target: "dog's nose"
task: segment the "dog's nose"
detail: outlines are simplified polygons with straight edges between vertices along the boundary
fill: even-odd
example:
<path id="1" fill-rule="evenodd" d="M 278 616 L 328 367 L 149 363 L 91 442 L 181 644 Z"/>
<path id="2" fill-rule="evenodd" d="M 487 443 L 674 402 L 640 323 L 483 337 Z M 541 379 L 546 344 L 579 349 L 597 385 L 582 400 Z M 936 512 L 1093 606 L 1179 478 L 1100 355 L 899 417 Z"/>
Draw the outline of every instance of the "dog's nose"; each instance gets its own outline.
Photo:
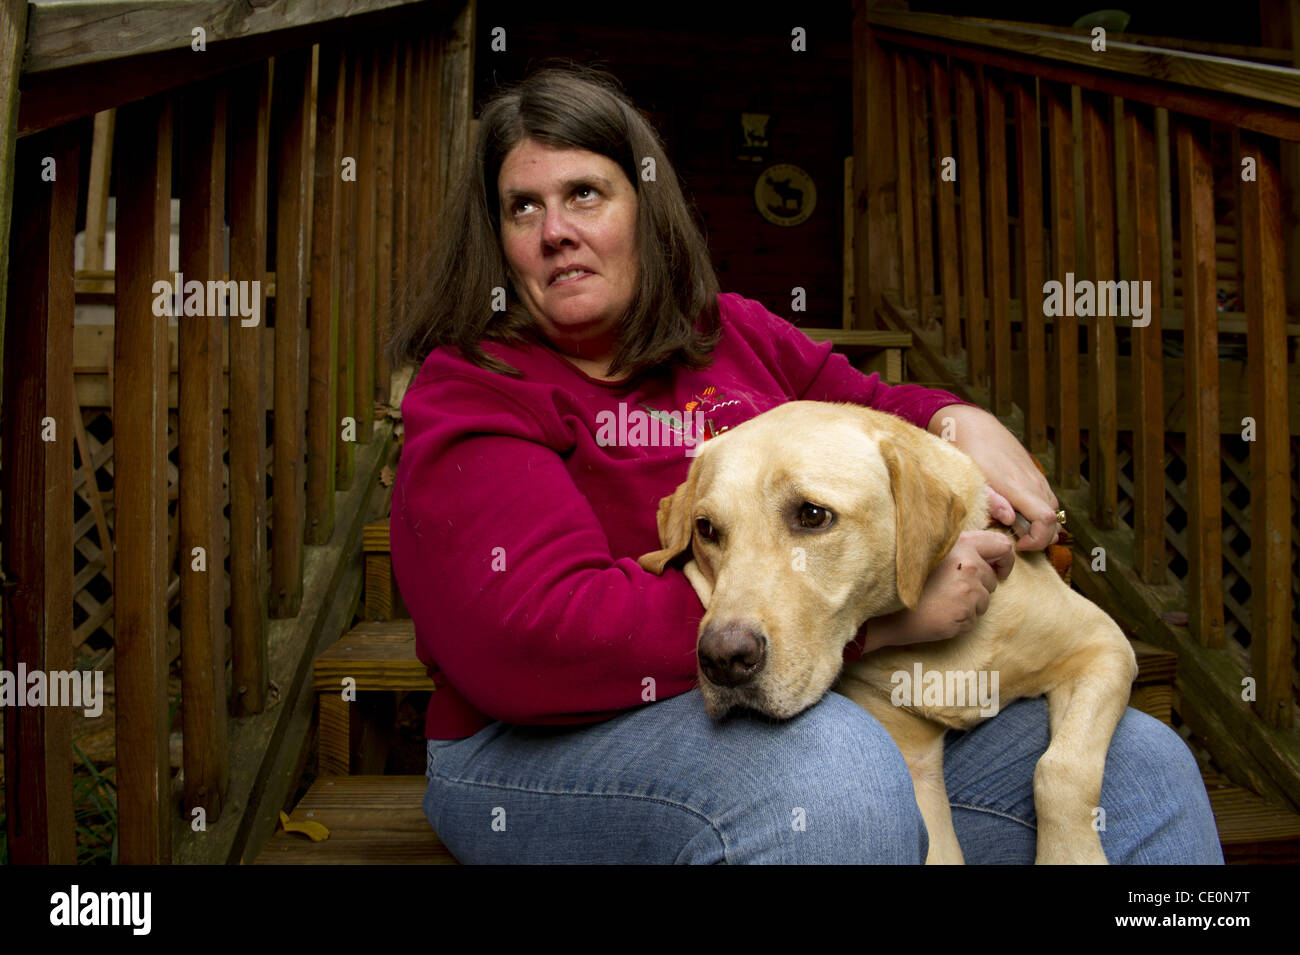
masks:
<path id="1" fill-rule="evenodd" d="M 704 675 L 714 684 L 726 687 L 736 687 L 748 683 L 760 673 L 765 661 L 765 639 L 746 627 L 736 624 L 715 627 L 711 623 L 700 637 L 697 653 L 699 662 Z"/>

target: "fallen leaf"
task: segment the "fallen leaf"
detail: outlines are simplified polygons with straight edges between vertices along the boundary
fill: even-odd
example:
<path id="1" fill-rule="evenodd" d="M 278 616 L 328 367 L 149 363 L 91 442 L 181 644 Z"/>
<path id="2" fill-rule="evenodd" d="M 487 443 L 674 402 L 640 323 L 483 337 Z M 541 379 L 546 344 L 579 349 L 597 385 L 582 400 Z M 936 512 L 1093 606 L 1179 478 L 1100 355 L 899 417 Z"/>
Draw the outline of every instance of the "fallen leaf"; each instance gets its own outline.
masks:
<path id="1" fill-rule="evenodd" d="M 292 822 L 287 813 L 281 811 L 279 815 L 282 827 L 287 832 L 304 834 L 315 843 L 329 838 L 330 831 L 321 824 L 314 822 Z"/>

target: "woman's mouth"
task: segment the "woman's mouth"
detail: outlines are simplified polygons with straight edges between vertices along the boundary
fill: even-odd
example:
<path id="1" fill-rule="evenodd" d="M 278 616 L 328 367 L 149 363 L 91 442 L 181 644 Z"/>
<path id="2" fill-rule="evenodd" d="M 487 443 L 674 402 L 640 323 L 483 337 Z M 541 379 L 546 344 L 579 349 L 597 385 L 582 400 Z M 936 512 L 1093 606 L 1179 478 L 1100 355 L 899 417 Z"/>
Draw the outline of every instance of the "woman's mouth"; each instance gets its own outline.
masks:
<path id="1" fill-rule="evenodd" d="M 571 284 L 594 274 L 587 270 L 579 268 L 575 268 L 556 274 L 549 284 L 553 285 L 560 285 Z"/>

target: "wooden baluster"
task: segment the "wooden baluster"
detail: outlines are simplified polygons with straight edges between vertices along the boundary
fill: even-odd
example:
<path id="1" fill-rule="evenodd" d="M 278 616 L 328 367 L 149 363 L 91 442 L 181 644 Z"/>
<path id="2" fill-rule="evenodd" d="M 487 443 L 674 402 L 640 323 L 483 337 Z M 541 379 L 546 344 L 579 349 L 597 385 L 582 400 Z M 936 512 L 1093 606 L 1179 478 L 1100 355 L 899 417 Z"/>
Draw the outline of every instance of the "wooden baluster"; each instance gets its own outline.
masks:
<path id="1" fill-rule="evenodd" d="M 891 66 L 887 54 L 867 24 L 865 5 L 854 5 L 853 52 L 854 113 L 853 119 L 854 191 L 856 204 L 855 239 L 855 327 L 869 329 L 877 327 L 876 310 L 883 303 L 885 291 L 900 287 L 900 264 L 895 232 L 890 220 L 896 199 L 895 140 Z"/>
<path id="2" fill-rule="evenodd" d="M 424 249 L 431 249 L 434 243 L 437 219 L 442 208 L 447 174 L 442 158 L 445 154 L 444 139 L 468 139 L 470 132 L 468 121 L 458 127 L 453 126 L 444 128 L 442 124 L 443 76 L 444 67 L 442 50 L 444 33 L 435 35 L 432 31 L 428 38 L 430 71 L 430 87 L 425 119 L 430 133 L 429 147 L 430 173 L 427 192 L 423 198 L 425 228 L 422 240 Z"/>
<path id="3" fill-rule="evenodd" d="M 303 443 L 306 378 L 305 350 L 307 261 L 309 251 L 307 228 L 312 179 L 309 144 L 311 52 L 306 48 L 276 58 L 274 65 L 273 124 L 278 134 L 276 272 L 273 486 L 272 581 L 269 607 L 272 617 L 296 617 L 301 605 L 303 568 L 305 449 Z"/>
<path id="4" fill-rule="evenodd" d="M 930 81 L 934 116 L 936 168 L 938 172 L 936 186 L 940 266 L 940 281 L 943 315 L 943 350 L 945 357 L 954 358 L 960 353 L 962 340 L 959 275 L 959 261 L 956 219 L 955 180 L 945 180 L 943 173 L 945 160 L 955 159 L 952 141 L 951 104 L 947 71 L 936 58 L 930 61 Z"/>
<path id="5" fill-rule="evenodd" d="M 412 170 L 410 151 L 410 119 L 411 57 L 409 41 L 398 41 L 394 114 L 392 274 L 393 298 L 391 320 L 396 327 L 403 327 L 407 320 L 411 260 L 408 245 L 408 217 L 410 213 Z M 376 375 L 376 387 L 382 401 L 389 401 L 391 388 L 390 381 L 391 371 L 386 361 L 381 363 Z"/>
<path id="6" fill-rule="evenodd" d="M 168 547 L 167 463 L 169 348 L 168 319 L 155 315 L 153 283 L 170 277 L 169 263 L 173 106 L 165 97 L 149 97 L 117 109 L 116 154 L 117 182 L 114 437 L 114 494 L 116 538 L 116 571 L 114 591 L 118 855 L 120 864 L 167 864 L 171 858 L 171 812 L 168 734 L 167 588 L 171 553 Z"/>
<path id="7" fill-rule="evenodd" d="M 225 590 L 222 452 L 223 383 L 223 320 L 215 308 L 216 296 L 208 295 L 197 316 L 185 309 L 178 322 L 179 573 L 180 577 L 184 794 L 186 812 L 202 807 L 209 823 L 220 817 L 228 781 L 227 735 Z M 205 82 L 187 89 L 181 113 L 180 212 L 180 269 L 186 282 L 220 282 L 224 276 L 224 229 L 226 162 L 226 91 Z M 231 290 L 230 323 L 238 324 L 239 291 Z M 203 569 L 195 568 L 195 549 L 205 552 Z M 244 553 L 232 552 L 232 565 L 246 559 Z"/>
<path id="8" fill-rule="evenodd" d="M 378 175 L 376 171 L 378 87 L 379 66 L 372 45 L 363 50 L 358 155 L 358 187 L 356 282 L 357 319 L 354 332 L 355 352 L 354 391 L 353 401 L 359 441 L 368 445 L 374 436 L 374 377 L 376 294 L 376 228 Z"/>
<path id="9" fill-rule="evenodd" d="M 73 257 L 79 182 L 79 126 L 67 125 L 17 142 L 11 169 L 13 203 L 9 239 L 4 356 L 11 373 L 4 375 L 0 481 L 0 528 L 3 532 L 3 669 L 15 675 L 21 663 L 29 671 L 73 671 L 73 450 L 77 407 L 74 400 L 73 347 L 74 304 Z M 5 803 L 10 862 L 21 865 L 76 864 L 73 804 L 72 729 L 83 713 L 66 706 L 15 706 L 4 710 Z M 141 823 L 138 794 L 119 787 L 119 800 L 129 800 L 133 839 Z M 146 305 L 135 326 L 156 321 Z M 46 417 L 54 420 L 54 440 L 47 440 Z M 139 587 L 131 591 L 137 608 L 144 592 Z M 139 562 L 139 546 L 129 556 Z M 138 478 L 139 464 L 130 475 Z"/>
<path id="10" fill-rule="evenodd" d="M 917 308 L 917 275 L 914 198 L 912 181 L 913 169 L 911 153 L 912 133 L 912 120 L 908 92 L 909 86 L 903 54 L 893 53 L 890 57 L 893 76 L 893 96 L 896 133 L 895 146 L 895 160 L 898 173 L 897 187 L 898 207 L 898 244 L 901 251 L 902 304 L 905 309 Z"/>
<path id="11" fill-rule="evenodd" d="M 1132 280 L 1149 284 L 1150 294 L 1146 299 L 1148 325 L 1131 329 L 1131 341 L 1134 396 L 1133 425 L 1134 565 L 1140 579 L 1151 584 L 1164 584 L 1166 568 L 1165 535 L 1164 447 L 1165 415 L 1163 395 L 1162 319 L 1161 308 L 1165 292 L 1162 283 L 1158 204 L 1159 185 L 1154 116 L 1133 106 L 1125 118 L 1127 202 L 1129 224 L 1133 234 L 1129 245 L 1133 259 Z"/>
<path id="12" fill-rule="evenodd" d="M 232 141 L 238 147 L 230 158 L 230 277 L 237 282 L 257 282 L 255 304 L 259 321 L 232 318 L 229 325 L 229 438 L 230 528 L 231 570 L 232 710 L 238 716 L 254 715 L 265 710 L 267 681 L 266 472 L 264 461 L 268 393 L 265 379 L 267 222 L 266 217 L 270 128 L 268 63 L 258 62 L 236 74 L 230 87 L 228 117 Z"/>
<path id="13" fill-rule="evenodd" d="M 979 388 L 987 387 L 987 361 L 984 322 L 984 270 L 978 146 L 978 111 L 974 83 L 969 66 L 954 63 L 957 97 L 958 173 L 961 195 L 963 294 L 966 306 L 967 360 L 967 378 L 970 383 Z"/>
<path id="14" fill-rule="evenodd" d="M 1025 439 L 1030 452 L 1045 452 L 1047 445 L 1046 379 L 1047 361 L 1043 307 L 1044 264 L 1041 129 L 1036 83 L 1032 78 L 1022 78 L 1013 85 L 1016 122 L 1018 200 L 1021 224 L 1021 319 L 1027 354 L 1027 406 L 1025 410 Z"/>
<path id="15" fill-rule="evenodd" d="M 408 267 L 403 276 L 403 282 L 408 300 L 416 285 L 415 276 L 422 271 L 422 249 L 420 239 L 424 216 L 421 203 L 428 158 L 425 137 L 427 130 L 424 114 L 425 84 L 425 63 L 422 37 L 414 37 L 409 43 L 409 110 L 408 147 L 410 151 L 408 170 L 409 176 L 407 198 L 409 205 L 406 217 L 406 242 Z"/>
<path id="16" fill-rule="evenodd" d="M 397 77 L 396 44 L 379 46 L 376 55 L 379 62 L 378 95 L 375 128 L 376 213 L 375 234 L 375 331 L 377 344 L 372 389 L 373 399 L 384 404 L 389 403 L 386 344 L 391 336 L 395 319 L 394 315 L 396 206 L 395 143 L 397 118 L 396 111 L 396 83 Z"/>
<path id="17" fill-rule="evenodd" d="M 1221 492 L 1220 466 L 1215 231 L 1213 203 L 1213 180 L 1206 129 L 1183 118 L 1177 125 L 1176 136 L 1179 173 L 1184 320 L 1185 375 L 1184 394 L 1187 411 L 1187 583 L 1191 630 L 1204 646 L 1224 646 L 1222 587 Z"/>
<path id="18" fill-rule="evenodd" d="M 335 490 L 351 488 L 355 469 L 354 453 L 360 436 L 359 418 L 354 407 L 354 336 L 357 323 L 357 266 L 358 200 L 365 172 L 360 168 L 358 123 L 360 110 L 361 64 L 355 49 L 348 49 L 343 56 L 345 103 L 342 135 L 344 156 L 353 159 L 354 177 L 340 184 L 339 268 L 340 302 L 337 322 L 336 371 L 337 379 L 335 445 L 336 461 Z M 345 434 L 344 418 L 353 418 L 352 435 Z"/>
<path id="19" fill-rule="evenodd" d="M 1076 271 L 1075 186 L 1074 151 L 1069 90 L 1046 86 L 1049 144 L 1050 184 L 1052 206 L 1050 224 L 1052 256 L 1050 279 L 1065 284 L 1067 275 Z M 1056 469 L 1055 483 L 1066 489 L 1078 487 L 1080 453 L 1077 322 L 1072 309 L 1063 308 L 1062 313 L 1054 317 L 1054 339 L 1057 410 L 1055 424 Z"/>
<path id="20" fill-rule="evenodd" d="M 447 190 L 459 180 L 462 170 L 472 159 L 472 139 L 464 136 L 460 131 L 472 131 L 474 122 L 473 113 L 474 89 L 474 39 L 476 35 L 477 4 L 465 3 L 439 38 L 439 98 L 438 129 L 447 131 L 439 134 L 439 196 L 445 197 Z M 855 30 L 854 40 L 855 48 L 860 45 L 859 32 Z M 863 103 L 855 91 L 855 103 Z M 865 235 L 865 227 L 858 234 Z"/>
<path id="21" fill-rule="evenodd" d="M 1291 658 L 1291 553 L 1290 442 L 1284 265 L 1285 249 L 1282 231 L 1282 193 L 1277 163 L 1255 134 L 1242 133 L 1242 157 L 1255 160 L 1255 182 L 1241 181 L 1242 259 L 1245 274 L 1251 414 L 1256 428 L 1250 447 L 1251 567 L 1251 670 L 1257 681 L 1256 711 L 1270 727 L 1292 727 Z"/>
<path id="22" fill-rule="evenodd" d="M 309 373 L 307 428 L 307 464 L 306 543 L 323 545 L 332 536 L 334 524 L 335 454 L 339 422 L 335 376 L 337 330 L 339 315 L 339 262 L 341 171 L 344 94 L 346 82 L 342 51 L 336 44 L 321 44 L 318 55 L 314 189 L 312 213 L 312 273 L 309 318 Z"/>
<path id="23" fill-rule="evenodd" d="M 1085 166 L 1085 207 L 1091 219 L 1087 231 L 1088 274 L 1095 284 L 1094 314 L 1087 321 L 1089 332 L 1089 360 L 1094 412 L 1089 423 L 1089 477 L 1094 523 L 1101 528 L 1116 527 L 1118 482 L 1118 444 L 1116 378 L 1116 341 L 1109 295 L 1102 284 L 1116 282 L 1114 238 L 1113 140 L 1108 117 L 1094 97 L 1085 95 L 1083 101 L 1083 135 Z"/>
<path id="24" fill-rule="evenodd" d="M 932 152 L 926 114 L 926 103 L 923 66 L 915 59 L 909 58 L 907 64 L 910 109 L 912 117 L 912 148 L 915 221 L 915 257 L 918 267 L 918 325 L 929 329 L 934 321 L 934 262 L 932 232 L 931 173 Z"/>
<path id="25" fill-rule="evenodd" d="M 990 397 L 992 410 L 999 415 L 1008 414 L 1012 407 L 1011 374 L 1010 283 L 1009 240 L 1006 151 L 1006 95 L 1001 81 L 990 72 L 984 76 L 985 126 L 985 182 L 987 198 L 987 274 L 991 340 Z"/>

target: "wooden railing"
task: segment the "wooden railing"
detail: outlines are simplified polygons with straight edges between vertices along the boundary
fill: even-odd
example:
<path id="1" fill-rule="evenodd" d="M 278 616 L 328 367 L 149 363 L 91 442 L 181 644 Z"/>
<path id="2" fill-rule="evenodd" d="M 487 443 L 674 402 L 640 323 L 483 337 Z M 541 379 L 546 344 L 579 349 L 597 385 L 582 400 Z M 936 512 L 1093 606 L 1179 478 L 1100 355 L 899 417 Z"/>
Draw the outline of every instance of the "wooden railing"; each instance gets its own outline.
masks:
<path id="1" fill-rule="evenodd" d="M 1224 768 L 1260 792 L 1300 805 L 1300 744 L 1295 727 L 1293 453 L 1300 418 L 1293 384 L 1298 286 L 1283 264 L 1299 252 L 1294 208 L 1284 208 L 1283 167 L 1293 195 L 1300 192 L 1300 69 L 1164 49 L 1111 36 L 1101 51 L 1092 33 L 874 9 L 854 5 L 855 162 L 857 326 L 913 330 L 912 372 L 949 385 L 1013 423 L 1029 449 L 1046 463 L 1082 548 L 1075 562 L 1077 584 L 1150 641 L 1180 653 L 1181 716 L 1205 737 Z M 1095 314 L 1075 315 L 1070 283 L 1149 283 L 1143 318 L 1107 292 Z M 1225 579 L 1249 581 L 1248 602 L 1225 594 Z M 1249 489 L 1249 508 L 1228 494 L 1227 480 Z M 1166 512 L 1186 512 L 1186 530 L 1170 525 Z M 1170 471 L 1184 457 L 1187 481 Z M 1131 444 L 1131 477 L 1122 467 Z M 1245 344 L 1244 364 L 1231 352 Z"/>
<path id="2" fill-rule="evenodd" d="M 312 6 L 274 2 L 235 12 L 208 3 L 115 5 L 112 18 L 89 15 L 86 5 L 30 4 L 19 95 L 3 97 L 5 127 L 19 134 L 10 180 L 13 206 L 4 344 L 2 494 L 5 670 L 72 670 L 74 434 L 82 424 L 74 399 L 74 306 L 78 286 L 116 304 L 109 383 L 113 430 L 113 528 L 98 514 L 106 573 L 113 585 L 118 857 L 120 862 L 234 861 L 280 807 L 310 716 L 309 664 L 322 642 L 349 624 L 360 582 L 359 540 L 368 500 L 393 443 L 392 423 L 375 420 L 374 404 L 389 402 L 390 375 L 379 350 L 404 299 L 398 291 L 432 240 L 435 215 L 458 165 L 468 160 L 475 4 L 333 0 Z M 14 862 L 75 862 L 70 709 L 38 706 L 4 711 L 8 845 Z M 174 355 L 154 285 L 178 271 L 186 283 L 228 280 L 258 296 L 254 325 L 235 312 L 177 315 Z M 184 795 L 177 802 L 169 769 L 168 588 L 173 558 L 179 569 Z M 169 375 L 178 375 L 178 538 L 168 543 Z M 101 247 L 110 137 L 116 194 L 116 263 L 111 275 L 100 270 Z M 0 67 L 23 57 L 22 21 L 0 23 Z M 78 203 L 87 205 L 87 274 L 73 275 Z M 179 262 L 168 261 L 173 175 L 180 203 Z M 228 411 L 229 493 L 223 490 L 223 415 Z M 81 139 L 98 112 L 94 156 L 82 156 Z M 275 495 L 267 498 L 267 413 L 273 410 L 270 463 Z M 78 196 L 82 162 L 93 164 L 89 199 Z"/>

